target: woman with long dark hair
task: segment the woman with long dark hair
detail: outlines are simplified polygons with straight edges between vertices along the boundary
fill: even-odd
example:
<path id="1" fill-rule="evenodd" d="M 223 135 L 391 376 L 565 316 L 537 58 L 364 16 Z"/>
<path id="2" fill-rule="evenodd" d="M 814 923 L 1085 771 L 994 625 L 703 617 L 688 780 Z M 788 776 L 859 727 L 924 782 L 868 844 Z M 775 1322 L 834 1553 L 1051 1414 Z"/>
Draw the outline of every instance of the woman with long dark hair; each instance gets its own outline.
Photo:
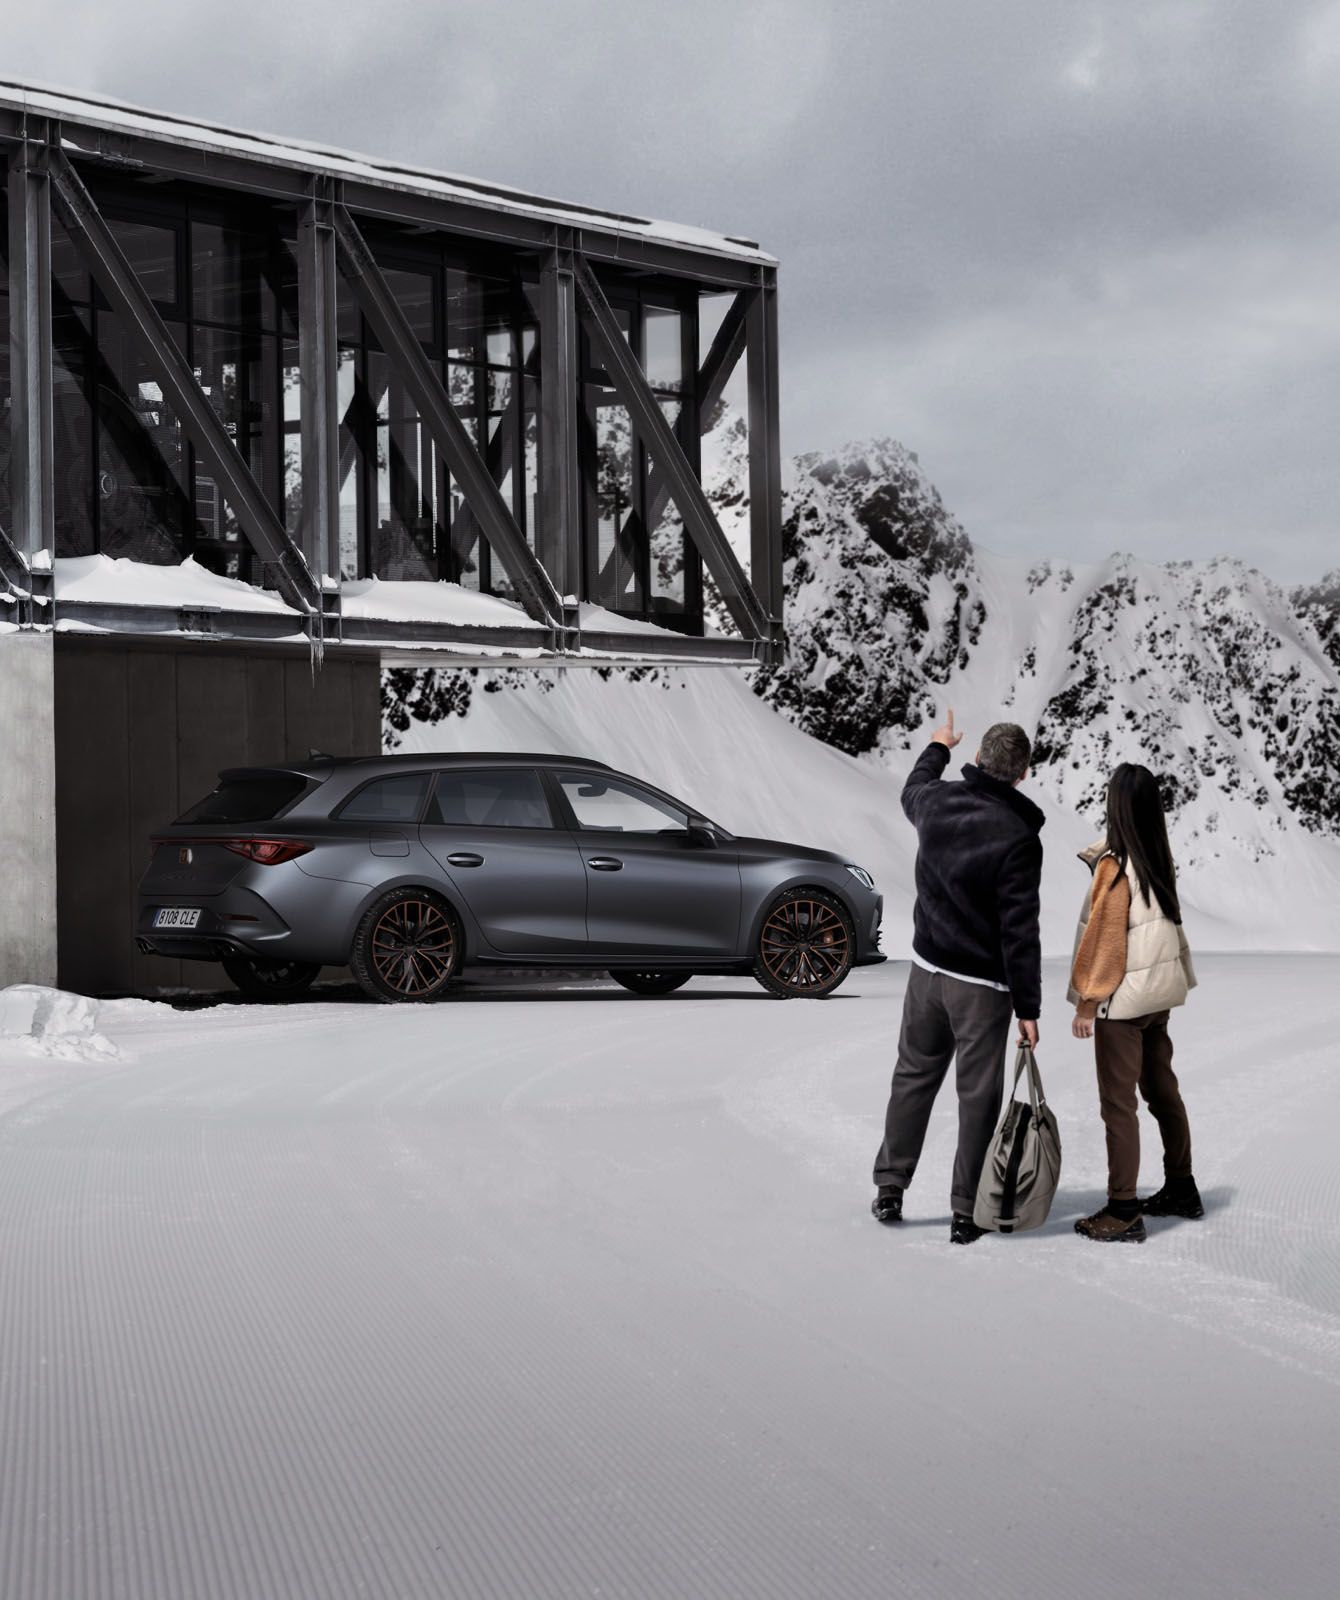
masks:
<path id="1" fill-rule="evenodd" d="M 1144 766 L 1124 762 L 1114 770 L 1107 791 L 1107 835 L 1080 854 L 1094 875 L 1080 920 L 1068 999 L 1077 1006 L 1071 1029 L 1076 1038 L 1094 1038 L 1101 1112 L 1106 1132 L 1109 1198 L 1104 1209 L 1075 1223 L 1076 1232 L 1100 1242 L 1142 1242 L 1146 1237 L 1144 1216 L 1202 1217 L 1204 1208 L 1192 1173 L 1189 1123 L 1172 1063 L 1173 1049 L 1168 1030 L 1170 1009 L 1182 1005 L 1196 980 L 1184 931 L 1162 800 L 1155 776 Z M 1165 1183 L 1143 1202 L 1136 1197 L 1140 1155 L 1139 1095 L 1157 1120 L 1163 1144 Z"/>

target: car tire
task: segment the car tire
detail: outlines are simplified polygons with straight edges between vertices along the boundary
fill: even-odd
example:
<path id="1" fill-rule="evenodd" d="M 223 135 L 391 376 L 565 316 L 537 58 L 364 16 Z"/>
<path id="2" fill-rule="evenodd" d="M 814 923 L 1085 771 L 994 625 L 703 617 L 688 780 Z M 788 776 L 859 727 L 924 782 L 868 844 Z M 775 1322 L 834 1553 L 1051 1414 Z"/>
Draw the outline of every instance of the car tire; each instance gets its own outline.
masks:
<path id="1" fill-rule="evenodd" d="M 758 983 L 777 998 L 821 998 L 834 992 L 850 973 L 855 953 L 855 933 L 852 920 L 843 903 L 832 893 L 816 888 L 797 888 L 779 894 L 765 913 L 755 943 L 753 972 Z"/>
<path id="2" fill-rule="evenodd" d="M 608 974 L 614 981 L 633 993 L 644 996 L 663 996 L 675 991 L 687 983 L 693 974 L 650 970 L 611 969 Z"/>
<path id="3" fill-rule="evenodd" d="M 320 964 L 296 962 L 268 962 L 240 955 L 223 958 L 222 964 L 225 974 L 240 992 L 251 999 L 276 1002 L 296 997 L 309 989 L 320 971 Z"/>
<path id="4" fill-rule="evenodd" d="M 369 996 L 381 1002 L 429 1002 L 439 998 L 460 970 L 464 949 L 460 922 L 449 903 L 432 891 L 404 886 L 380 896 L 365 913 L 354 936 L 349 962 L 354 978 Z"/>

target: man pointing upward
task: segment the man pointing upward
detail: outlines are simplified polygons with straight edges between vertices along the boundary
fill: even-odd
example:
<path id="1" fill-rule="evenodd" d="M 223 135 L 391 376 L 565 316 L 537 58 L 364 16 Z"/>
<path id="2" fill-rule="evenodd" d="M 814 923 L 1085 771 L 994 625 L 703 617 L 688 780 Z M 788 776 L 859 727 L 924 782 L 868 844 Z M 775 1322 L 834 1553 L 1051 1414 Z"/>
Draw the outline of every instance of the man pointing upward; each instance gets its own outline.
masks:
<path id="1" fill-rule="evenodd" d="M 960 1128 L 951 1186 L 951 1242 L 969 1244 L 982 1235 L 972 1219 L 978 1181 L 1000 1109 L 1011 1016 L 1018 1016 L 1019 1041 L 1037 1045 L 1040 1004 L 1039 893 L 1044 813 L 1018 791 L 1032 759 L 1029 738 L 1018 725 L 997 722 L 984 734 L 974 762 L 963 765 L 961 781 L 940 781 L 961 737 L 951 708 L 914 765 L 901 794 L 902 808 L 918 832 L 913 949 L 883 1143 L 875 1161 L 873 1215 L 883 1223 L 901 1222 L 903 1194 L 916 1172 L 933 1104 L 951 1061 L 955 1059 Z"/>

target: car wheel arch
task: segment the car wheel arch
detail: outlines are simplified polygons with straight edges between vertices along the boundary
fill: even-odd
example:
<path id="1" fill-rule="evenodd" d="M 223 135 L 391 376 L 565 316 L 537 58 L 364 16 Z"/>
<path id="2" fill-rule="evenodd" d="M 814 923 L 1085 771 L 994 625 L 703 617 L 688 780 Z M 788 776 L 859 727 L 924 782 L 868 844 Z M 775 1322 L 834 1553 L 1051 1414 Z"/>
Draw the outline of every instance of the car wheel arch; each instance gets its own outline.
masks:
<path id="1" fill-rule="evenodd" d="M 391 892 L 402 889 L 411 889 L 435 896 L 446 904 L 456 917 L 461 933 L 461 966 L 465 964 L 485 941 L 464 899 L 454 885 L 446 885 L 440 881 L 426 879 L 424 875 L 411 873 L 377 883 L 358 903 L 343 942 L 347 959 L 352 952 L 353 942 L 366 914 L 374 904 Z"/>
<path id="2" fill-rule="evenodd" d="M 802 873 L 770 886 L 760 895 L 750 911 L 747 936 L 743 946 L 743 954 L 752 954 L 770 910 L 783 895 L 798 891 L 813 891 L 822 893 L 839 900 L 855 930 L 859 923 L 859 912 L 843 888 L 819 878 L 812 873 Z"/>

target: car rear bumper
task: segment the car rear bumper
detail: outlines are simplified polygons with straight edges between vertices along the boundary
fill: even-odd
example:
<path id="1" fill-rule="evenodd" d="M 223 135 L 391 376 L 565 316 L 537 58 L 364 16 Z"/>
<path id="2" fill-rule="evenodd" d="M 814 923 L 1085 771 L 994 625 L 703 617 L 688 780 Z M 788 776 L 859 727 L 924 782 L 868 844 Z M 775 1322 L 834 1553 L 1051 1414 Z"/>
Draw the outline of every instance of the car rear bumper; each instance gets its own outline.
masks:
<path id="1" fill-rule="evenodd" d="M 214 895 L 177 894 L 169 898 L 157 893 L 140 893 L 135 928 L 135 942 L 140 952 L 188 960 L 219 960 L 235 954 L 253 955 L 269 959 L 291 959 L 292 929 L 266 900 L 241 885 L 234 885 Z M 153 926 L 159 909 L 176 905 L 199 909 L 199 921 L 192 929 L 161 929 Z"/>

